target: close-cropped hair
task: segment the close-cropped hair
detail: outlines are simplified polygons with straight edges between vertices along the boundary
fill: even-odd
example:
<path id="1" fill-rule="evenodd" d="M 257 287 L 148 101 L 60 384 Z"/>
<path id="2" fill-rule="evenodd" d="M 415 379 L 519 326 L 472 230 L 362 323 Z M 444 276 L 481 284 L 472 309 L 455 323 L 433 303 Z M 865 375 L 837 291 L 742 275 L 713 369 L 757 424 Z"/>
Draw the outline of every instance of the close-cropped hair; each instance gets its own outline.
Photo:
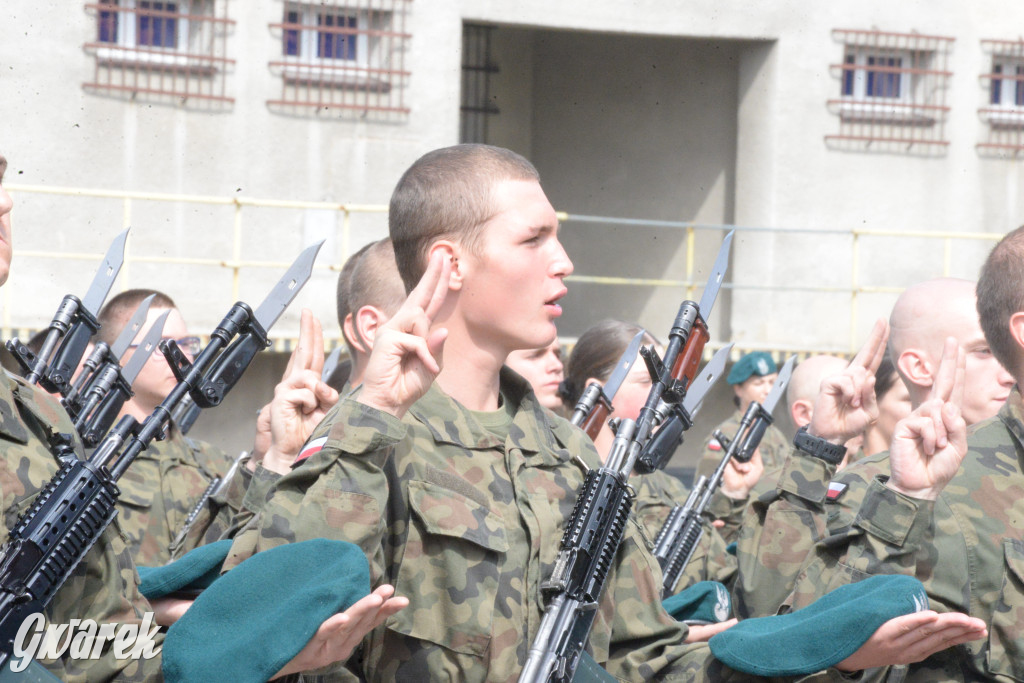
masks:
<path id="1" fill-rule="evenodd" d="M 151 309 L 171 309 L 176 308 L 174 301 L 167 295 L 156 290 L 138 288 L 126 290 L 112 297 L 102 308 L 97 318 L 100 324 L 100 329 L 96 336 L 97 340 L 110 344 L 114 342 L 131 316 L 146 297 L 155 296 L 150 305 Z"/>
<path id="2" fill-rule="evenodd" d="M 1007 234 L 991 251 L 983 266 L 976 286 L 977 309 L 982 330 L 993 354 L 1000 363 L 1014 375 L 1018 374 L 1022 351 L 1010 330 L 1010 319 L 1015 313 L 1024 312 L 1024 225 Z"/>
<path id="3" fill-rule="evenodd" d="M 480 227 L 494 215 L 493 187 L 499 182 L 507 180 L 539 181 L 539 174 L 533 165 L 521 155 L 503 148 L 478 144 L 463 144 L 432 151 L 421 157 L 403 174 L 392 195 L 389 210 L 389 229 L 398 269 L 407 291 L 411 291 L 425 272 L 430 247 L 440 239 L 451 239 L 475 254 L 479 247 Z"/>
<path id="4" fill-rule="evenodd" d="M 5 173 L 7 169 L 8 163 L 6 157 L 0 153 L 0 184 L 2 184 Z"/>
<path id="5" fill-rule="evenodd" d="M 406 293 L 395 262 L 394 251 L 390 239 L 386 238 L 370 245 L 362 255 L 353 268 L 348 285 L 348 299 L 349 311 L 354 317 L 362 307 L 371 306 L 379 309 L 389 317 L 396 313 L 406 298 Z M 346 339 L 351 355 L 357 353 L 354 347 L 346 335 Z M 354 332 L 359 336 L 358 326 L 353 325 Z M 344 321 L 341 326 L 344 332 Z"/>
<path id="6" fill-rule="evenodd" d="M 880 401 L 896 383 L 902 381 L 897 370 L 892 357 L 891 349 L 887 346 L 885 353 L 875 373 L 876 379 L 874 389 L 876 400 Z"/>
<path id="7" fill-rule="evenodd" d="M 338 277 L 336 289 L 336 306 L 338 322 L 344 337 L 344 320 L 352 309 L 351 304 L 350 285 L 353 273 L 362 257 L 375 243 L 371 242 L 362 247 L 350 256 L 343 265 Z M 350 352 L 352 350 L 349 343 Z"/>
<path id="8" fill-rule="evenodd" d="M 607 319 L 591 327 L 580 336 L 573 348 L 566 367 L 565 377 L 560 392 L 566 405 L 571 409 L 579 400 L 586 388 L 586 383 L 591 377 L 605 383 L 634 336 L 643 329 L 637 325 L 614 319 Z M 645 333 L 644 344 L 657 343 L 651 335 Z"/>

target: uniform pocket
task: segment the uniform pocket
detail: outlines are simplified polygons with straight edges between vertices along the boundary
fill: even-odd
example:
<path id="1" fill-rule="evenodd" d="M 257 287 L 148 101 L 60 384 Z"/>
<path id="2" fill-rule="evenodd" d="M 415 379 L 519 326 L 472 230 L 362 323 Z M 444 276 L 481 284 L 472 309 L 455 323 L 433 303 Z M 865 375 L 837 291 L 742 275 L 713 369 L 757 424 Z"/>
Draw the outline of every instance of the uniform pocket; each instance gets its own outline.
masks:
<path id="1" fill-rule="evenodd" d="M 1024 681 L 1024 542 L 1016 539 L 1004 539 L 1003 545 L 1004 555 L 1004 574 L 999 599 L 993 606 L 992 622 L 989 626 L 989 643 L 987 667 L 990 673 L 1004 675 L 1018 681 Z"/>
<path id="2" fill-rule="evenodd" d="M 503 519 L 480 503 L 442 486 L 424 481 L 409 481 L 408 488 L 411 512 L 408 533 L 396 583 L 396 593 L 409 598 L 411 604 L 388 621 L 388 628 L 404 635 L 432 642 L 458 653 L 482 656 L 490 643 L 492 618 L 499 585 L 499 557 L 508 550 Z"/>

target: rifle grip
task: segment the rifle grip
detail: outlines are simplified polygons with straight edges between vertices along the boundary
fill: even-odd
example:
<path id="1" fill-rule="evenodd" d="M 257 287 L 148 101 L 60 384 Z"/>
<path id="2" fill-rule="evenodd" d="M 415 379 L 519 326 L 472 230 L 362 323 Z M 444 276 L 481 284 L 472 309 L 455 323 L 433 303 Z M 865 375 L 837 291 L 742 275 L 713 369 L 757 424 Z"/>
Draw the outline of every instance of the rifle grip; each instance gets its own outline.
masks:
<path id="1" fill-rule="evenodd" d="M 607 421 L 610 415 L 612 407 L 608 400 L 602 393 L 597 403 L 591 412 L 587 416 L 581 425 L 581 429 L 585 431 L 592 441 L 596 440 L 602 428 Z"/>
<path id="2" fill-rule="evenodd" d="M 693 380 L 699 368 L 706 342 L 711 338 L 706 325 L 702 318 L 698 317 L 694 323 L 683 350 L 679 353 L 672 370 L 672 377 L 680 381 L 685 378 L 687 388 Z"/>

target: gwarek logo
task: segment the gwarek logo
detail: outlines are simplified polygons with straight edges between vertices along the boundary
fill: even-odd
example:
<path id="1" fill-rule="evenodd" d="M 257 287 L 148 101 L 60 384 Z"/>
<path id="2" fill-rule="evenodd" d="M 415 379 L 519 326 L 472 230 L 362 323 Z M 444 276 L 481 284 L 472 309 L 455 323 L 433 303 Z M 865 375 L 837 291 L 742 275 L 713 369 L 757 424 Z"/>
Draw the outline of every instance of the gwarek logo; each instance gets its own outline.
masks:
<path id="1" fill-rule="evenodd" d="M 46 624 L 42 613 L 31 614 L 22 624 L 15 637 L 10 668 L 15 674 L 25 670 L 33 659 L 58 659 L 66 654 L 74 660 L 99 659 L 108 641 L 112 641 L 114 656 L 118 659 L 150 659 L 159 654 L 160 649 L 154 641 L 160 627 L 154 622 L 154 613 L 146 612 L 140 624 L 99 624 L 91 619 L 72 619 L 69 624 Z"/>

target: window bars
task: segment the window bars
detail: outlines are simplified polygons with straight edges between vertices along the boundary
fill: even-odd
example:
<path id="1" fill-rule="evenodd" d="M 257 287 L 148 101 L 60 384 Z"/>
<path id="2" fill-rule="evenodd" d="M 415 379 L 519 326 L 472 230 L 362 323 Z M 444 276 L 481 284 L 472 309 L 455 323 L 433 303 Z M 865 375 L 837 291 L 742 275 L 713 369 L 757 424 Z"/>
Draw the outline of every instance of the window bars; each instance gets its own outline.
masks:
<path id="1" fill-rule="evenodd" d="M 271 110 L 293 114 L 312 114 L 354 112 L 362 116 L 402 117 L 410 111 L 405 102 L 406 81 L 411 73 L 405 69 L 405 58 L 411 36 L 405 29 L 408 0 L 352 0 L 315 2 L 283 2 L 282 22 L 270 24 L 271 31 L 280 42 L 280 58 L 269 63 L 272 72 L 280 77 L 282 85 L 281 98 L 267 101 Z"/>
<path id="2" fill-rule="evenodd" d="M 833 38 L 843 44 L 843 62 L 831 65 L 831 71 L 838 81 L 838 96 L 827 101 L 828 109 L 839 118 L 839 133 L 824 137 L 830 147 L 866 151 L 923 151 L 927 153 L 944 152 L 946 146 L 945 121 L 950 108 L 946 103 L 949 80 L 952 75 L 947 66 L 954 38 L 910 33 L 894 33 L 871 30 L 839 29 L 833 31 Z"/>
<path id="3" fill-rule="evenodd" d="M 235 100 L 226 93 L 226 72 L 235 62 L 227 57 L 227 39 L 235 22 L 228 17 L 228 0 L 186 0 L 164 1 L 136 0 L 100 0 L 85 5 L 86 10 L 96 15 L 96 38 L 83 47 L 96 58 L 93 80 L 84 84 L 85 90 L 98 94 L 178 103 L 186 106 L 210 108 L 230 107 Z"/>
<path id="4" fill-rule="evenodd" d="M 979 75 L 985 97 L 985 105 L 978 110 L 979 118 L 987 124 L 987 139 L 975 145 L 981 155 L 999 156 L 1012 155 L 1017 156 L 1024 152 L 1024 39 L 1013 40 L 982 40 L 981 44 L 983 51 L 989 55 L 990 72 Z"/>

